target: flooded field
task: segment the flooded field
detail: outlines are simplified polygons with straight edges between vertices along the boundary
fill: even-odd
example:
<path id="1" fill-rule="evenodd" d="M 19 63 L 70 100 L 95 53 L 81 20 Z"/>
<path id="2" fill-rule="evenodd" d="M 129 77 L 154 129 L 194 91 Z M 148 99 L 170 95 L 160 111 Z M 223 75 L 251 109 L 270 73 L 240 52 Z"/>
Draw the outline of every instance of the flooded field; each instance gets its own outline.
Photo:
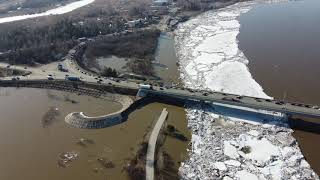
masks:
<path id="1" fill-rule="evenodd" d="M 299 101 L 314 104 L 320 104 L 320 86 L 318 78 L 320 75 L 319 67 L 320 63 L 319 59 L 320 55 L 319 47 L 320 47 L 320 21 L 320 1 L 314 0 L 301 1 L 268 5 L 260 5 L 240 17 L 241 28 L 238 36 L 240 48 L 249 60 L 249 68 L 254 78 L 264 89 L 267 94 L 276 98 L 294 101 Z M 304 121 L 291 120 L 292 126 L 295 130 L 294 134 L 298 141 L 303 153 L 315 171 L 320 174 L 320 156 L 318 152 L 320 151 L 320 145 L 315 143 L 320 137 L 320 119 L 304 119 Z"/>
<path id="2" fill-rule="evenodd" d="M 126 65 L 128 61 L 128 60 L 124 58 L 120 58 L 116 56 L 112 56 L 105 58 L 103 57 L 97 58 L 96 61 L 97 62 L 99 67 L 101 67 L 101 70 L 99 71 L 102 71 L 104 67 L 111 67 L 119 72 L 123 73 L 122 72 L 126 71 Z"/>
<path id="3" fill-rule="evenodd" d="M 157 103 L 150 104 L 137 110 L 130 114 L 127 122 L 113 127 L 102 129 L 79 129 L 70 127 L 64 122 L 64 118 L 68 113 L 76 111 L 82 111 L 90 115 L 100 115 L 118 110 L 121 106 L 117 103 L 86 96 L 80 96 L 73 94 L 52 90 L 24 88 L 17 89 L 13 88 L 0 88 L 0 109 L 1 119 L 0 123 L 1 133 L 0 139 L 1 145 L 0 152 L 3 156 L 0 165 L 1 170 L 0 179 L 53 180 L 59 179 L 63 180 L 72 179 L 82 180 L 93 179 L 97 180 L 101 179 L 128 179 L 127 174 L 123 171 L 123 167 L 127 164 L 129 158 L 133 156 L 138 145 L 143 139 L 143 137 L 154 120 L 158 118 L 163 107 L 167 107 L 169 112 L 169 122 L 174 124 L 181 132 L 187 132 L 185 123 L 184 109 Z M 181 143 L 176 140 L 168 140 L 168 153 L 172 155 L 176 161 L 180 161 L 185 155 L 186 144 Z M 58 161 L 62 154 L 68 152 L 77 153 L 78 157 L 64 167 L 59 166 Z M 100 157 L 111 161 L 114 166 L 113 168 L 105 168 L 98 160 Z M 48 113 L 54 110 L 49 117 L 50 121 L 49 123 L 43 120 L 48 119 Z M 171 146 L 174 141 L 174 147 Z"/>

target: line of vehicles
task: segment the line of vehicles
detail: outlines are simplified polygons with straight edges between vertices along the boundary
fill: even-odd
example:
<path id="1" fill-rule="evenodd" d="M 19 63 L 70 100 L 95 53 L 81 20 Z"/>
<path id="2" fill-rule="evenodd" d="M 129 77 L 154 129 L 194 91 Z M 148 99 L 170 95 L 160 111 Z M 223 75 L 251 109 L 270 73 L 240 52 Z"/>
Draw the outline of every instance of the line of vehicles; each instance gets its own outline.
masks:
<path id="1" fill-rule="evenodd" d="M 71 76 L 67 75 L 65 76 L 65 80 L 72 81 L 81 81 L 79 77 L 75 76 Z M 54 80 L 54 78 L 50 73 L 47 77 L 48 80 Z"/>
<path id="2" fill-rule="evenodd" d="M 281 100 L 265 99 L 261 98 L 247 97 L 249 98 L 253 98 L 255 101 L 263 103 L 264 102 L 269 103 L 273 103 L 280 106 L 285 106 L 283 105 L 289 104 L 293 106 L 308 108 L 313 109 L 320 110 L 320 107 L 316 105 L 305 104 L 293 102 L 289 102 Z M 243 103 L 242 100 L 244 98 L 248 96 L 234 95 L 235 94 L 220 93 L 226 97 L 221 98 L 223 99 L 221 100 L 227 101 L 239 103 Z M 203 91 L 199 91 L 187 88 L 179 87 L 164 87 L 160 86 L 159 90 L 164 90 L 164 88 L 169 89 L 167 88 L 172 88 L 177 89 L 190 91 L 188 92 L 193 93 L 198 92 L 202 93 L 203 96 L 208 96 L 211 94 L 215 93 L 219 93 L 220 92 Z M 153 86 L 148 84 L 141 84 L 138 86 L 142 89 L 151 90 L 153 90 Z"/>

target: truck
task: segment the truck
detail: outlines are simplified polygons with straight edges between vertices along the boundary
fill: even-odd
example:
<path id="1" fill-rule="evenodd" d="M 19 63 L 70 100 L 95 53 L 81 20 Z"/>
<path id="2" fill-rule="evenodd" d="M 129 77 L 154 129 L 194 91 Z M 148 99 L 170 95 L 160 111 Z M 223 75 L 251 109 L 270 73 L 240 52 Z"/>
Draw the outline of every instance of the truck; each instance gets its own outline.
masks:
<path id="1" fill-rule="evenodd" d="M 80 78 L 75 76 L 67 76 L 66 75 L 65 80 L 74 81 L 80 81 Z"/>
<path id="2" fill-rule="evenodd" d="M 150 90 L 153 89 L 151 85 L 147 84 L 141 84 L 138 86 L 142 89 L 146 89 Z"/>

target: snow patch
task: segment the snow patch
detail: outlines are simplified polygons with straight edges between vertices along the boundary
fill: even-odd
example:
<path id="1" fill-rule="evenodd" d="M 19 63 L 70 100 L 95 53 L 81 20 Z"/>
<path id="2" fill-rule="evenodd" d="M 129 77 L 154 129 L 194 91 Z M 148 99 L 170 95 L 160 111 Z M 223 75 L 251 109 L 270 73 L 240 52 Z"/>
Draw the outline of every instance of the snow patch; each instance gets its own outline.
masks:
<path id="1" fill-rule="evenodd" d="M 260 140 L 255 137 L 248 136 L 248 135 L 243 134 L 239 136 L 239 142 L 240 148 L 244 148 L 247 147 L 249 148 L 249 152 L 245 153 L 243 153 L 243 157 L 260 162 L 260 163 L 264 163 L 269 160 L 270 160 L 272 156 L 279 156 L 280 154 L 280 148 L 270 143 L 270 141 L 265 138 L 263 138 Z"/>
<path id="2" fill-rule="evenodd" d="M 58 15 L 67 13 L 79 8 L 87 5 L 94 2 L 96 0 L 82 0 L 71 3 L 70 3 L 64 6 L 61 6 L 57 8 L 49 10 L 45 12 L 34 14 L 29 14 L 25 15 L 8 17 L 0 18 L 0 23 L 3 23 L 17 21 L 33 18 L 44 16 L 54 15 Z"/>
<path id="3" fill-rule="evenodd" d="M 235 178 L 236 177 L 240 180 L 259 180 L 257 176 L 244 170 L 240 171 L 239 171 L 235 174 Z"/>

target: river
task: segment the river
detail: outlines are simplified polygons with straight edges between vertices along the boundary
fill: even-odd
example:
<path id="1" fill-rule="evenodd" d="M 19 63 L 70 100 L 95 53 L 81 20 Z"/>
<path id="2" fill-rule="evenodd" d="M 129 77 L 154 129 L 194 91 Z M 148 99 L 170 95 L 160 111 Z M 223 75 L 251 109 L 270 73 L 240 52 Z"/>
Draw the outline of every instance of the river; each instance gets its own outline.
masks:
<path id="1" fill-rule="evenodd" d="M 264 69 L 261 74 L 265 77 L 273 73 L 268 67 L 277 67 L 282 58 L 269 60 L 274 55 L 276 51 L 271 51 L 266 54 L 267 49 L 263 49 L 265 41 L 269 43 L 270 49 L 284 49 L 294 45 L 283 44 L 277 45 L 281 35 L 287 38 L 290 34 L 299 35 L 294 32 L 298 22 L 300 17 L 293 13 L 289 14 L 279 14 L 270 10 L 269 15 L 273 15 L 268 21 L 262 18 L 260 13 L 253 14 L 246 24 L 243 24 L 243 17 L 264 6 L 281 6 L 287 8 L 286 3 L 266 0 L 240 2 L 223 8 L 206 12 L 195 17 L 184 23 L 180 24 L 175 32 L 176 48 L 181 72 L 180 77 L 186 86 L 197 89 L 207 89 L 242 95 L 266 98 L 280 97 L 265 89 L 270 88 L 264 84 L 262 79 L 256 78 L 256 74 L 250 69 L 254 68 L 255 56 L 250 56 L 249 51 L 256 55 L 260 53 L 265 59 L 260 67 Z M 275 119 L 261 118 L 252 115 L 244 116 L 240 111 L 237 116 L 229 116 L 220 111 L 216 106 L 201 106 L 197 104 L 187 109 L 188 124 L 192 132 L 192 147 L 190 147 L 190 158 L 182 163 L 180 171 L 184 179 L 244 179 L 320 179 L 315 172 L 316 168 L 312 161 L 317 161 L 317 151 L 313 151 L 315 156 L 312 160 L 305 152 L 305 142 L 312 143 L 311 136 L 296 136 L 298 144 L 292 134 L 292 130 L 286 118 Z M 272 23 L 278 19 L 289 19 L 296 24 L 289 26 L 285 33 L 278 35 L 277 27 Z M 284 80 L 302 88 L 309 79 L 305 79 L 299 84 L 289 76 Z M 303 23 L 315 23 L 318 16 L 314 11 L 314 20 L 307 20 Z M 273 82 L 279 80 L 283 72 L 273 76 Z M 298 66 L 290 62 L 286 64 L 287 68 Z M 303 9 L 309 13 L 307 6 L 298 7 L 294 9 Z M 265 35 L 264 31 L 272 31 L 272 37 Z M 256 44 L 250 44 L 248 38 L 252 41 L 258 39 Z M 311 49 L 315 52 L 315 47 L 311 46 L 303 49 Z M 299 36 L 303 39 L 305 32 Z M 312 130 L 307 131 L 315 132 L 316 127 Z M 294 128 L 296 134 L 300 131 Z M 251 47 L 244 47 L 247 43 Z M 269 62 L 275 61 L 276 65 Z M 277 2 L 271 5 L 269 2 Z M 317 66 L 312 67 L 315 71 Z M 312 36 L 310 32 L 307 36 Z M 281 21 L 280 25 L 285 24 Z M 246 44 L 242 42 L 247 40 Z M 297 126 L 302 130 L 301 126 Z"/>
<path id="2" fill-rule="evenodd" d="M 299 1 L 284 3 L 259 5 L 240 17 L 241 28 L 238 36 L 239 42 L 239 46 L 249 60 L 249 68 L 251 73 L 254 78 L 264 89 L 267 94 L 276 98 L 313 104 L 320 104 L 320 86 L 319 81 L 320 73 L 319 69 L 320 65 L 319 59 L 320 55 L 319 47 L 320 47 L 320 13 L 320 1 L 314 0 L 308 0 L 304 1 Z M 296 130 L 294 134 L 298 141 L 301 149 L 304 155 L 315 171 L 320 174 L 320 156 L 318 152 L 320 151 L 320 145 L 316 143 L 320 136 L 320 126 L 319 119 L 304 119 L 305 121 L 291 120 L 292 127 Z"/>
<path id="3" fill-rule="evenodd" d="M 64 121 L 64 116 L 71 112 L 82 111 L 89 115 L 100 115 L 118 110 L 121 106 L 117 103 L 87 96 L 52 90 L 25 88 L 0 88 L 0 109 L 1 119 L 0 123 L 1 133 L 0 140 L 1 144 L 0 153 L 3 155 L 0 163 L 1 171 L 0 179 L 52 180 L 61 179 L 72 179 L 85 180 L 90 179 L 101 180 L 106 178 L 111 179 L 128 179 L 127 174 L 123 171 L 123 167 L 127 164 L 129 159 L 135 154 L 138 144 L 142 142 L 143 138 L 149 127 L 159 116 L 163 107 L 167 107 L 169 111 L 169 123 L 173 124 L 188 137 L 187 131 L 178 124 L 185 125 L 184 109 L 157 103 L 150 104 L 130 114 L 127 122 L 116 126 L 102 129 L 81 129 L 69 127 Z M 182 161 L 184 156 L 179 153 L 186 150 L 186 144 L 169 138 L 168 143 L 165 147 L 168 153 L 173 156 L 176 161 Z M 80 156 L 66 167 L 58 167 L 58 158 L 62 152 L 77 152 Z M 43 118 L 47 111 L 52 108 L 57 108 L 58 114 L 49 122 L 44 123 Z M 114 163 L 115 167 L 108 169 L 103 167 L 96 159 L 103 157 L 110 160 Z M 82 146 L 77 143 L 81 137 L 91 141 Z M 177 163 L 175 167 L 179 167 Z"/>
<path id="4" fill-rule="evenodd" d="M 154 64 L 154 70 L 156 75 L 160 77 L 166 84 L 170 85 L 173 83 L 178 83 L 179 81 L 179 72 L 177 69 L 177 59 L 175 51 L 174 42 L 174 38 L 173 40 L 172 35 L 164 33 L 161 33 L 158 39 L 158 44 L 155 55 L 155 63 L 159 64 L 158 66 Z"/>

